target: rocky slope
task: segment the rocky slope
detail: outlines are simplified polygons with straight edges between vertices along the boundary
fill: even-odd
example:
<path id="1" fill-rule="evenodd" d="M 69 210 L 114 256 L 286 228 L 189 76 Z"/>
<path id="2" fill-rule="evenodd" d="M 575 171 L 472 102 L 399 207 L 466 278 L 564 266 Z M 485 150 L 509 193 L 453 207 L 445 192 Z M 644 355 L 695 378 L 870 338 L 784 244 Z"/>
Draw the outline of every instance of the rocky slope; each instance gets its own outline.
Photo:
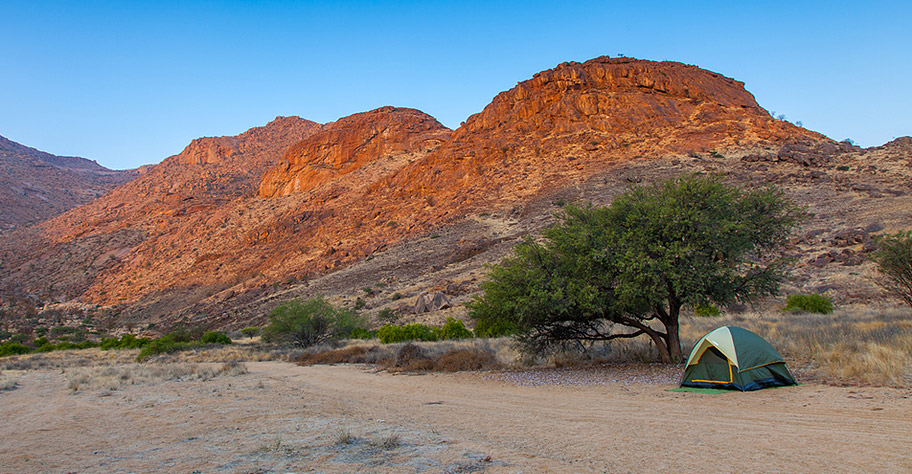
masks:
<path id="1" fill-rule="evenodd" d="M 104 197 L 36 227 L 0 240 L 0 290 L 6 296 L 100 304 L 122 324 L 168 323 L 184 319 L 215 326 L 238 327 L 262 320 L 266 311 L 284 298 L 324 294 L 352 301 L 364 287 L 368 308 L 395 307 L 403 302 L 392 295 L 415 297 L 427 290 L 448 291 L 457 304 L 475 289 L 484 264 L 502 258 L 517 239 L 552 222 L 556 204 L 576 200 L 606 203 L 629 185 L 696 171 L 722 173 L 741 185 L 776 183 L 815 212 L 793 249 L 802 262 L 797 287 L 832 287 L 845 294 L 846 261 L 857 263 L 865 242 L 835 236 L 860 226 L 867 233 L 908 226 L 909 152 L 901 140 L 867 152 L 771 117 L 736 80 L 680 63 L 599 58 L 583 63 L 567 63 L 541 73 L 494 98 L 491 104 L 452 132 L 418 110 L 386 107 L 321 125 L 295 118 L 281 119 L 238 136 L 195 140 L 186 150 Z M 844 216 L 844 203 L 852 203 L 853 212 Z"/>
<path id="2" fill-rule="evenodd" d="M 83 158 L 52 155 L 17 143 L 0 136 L 0 233 L 19 227 L 37 223 L 92 200 L 101 195 L 135 177 L 138 173 L 133 170 L 110 170 L 93 161 Z"/>

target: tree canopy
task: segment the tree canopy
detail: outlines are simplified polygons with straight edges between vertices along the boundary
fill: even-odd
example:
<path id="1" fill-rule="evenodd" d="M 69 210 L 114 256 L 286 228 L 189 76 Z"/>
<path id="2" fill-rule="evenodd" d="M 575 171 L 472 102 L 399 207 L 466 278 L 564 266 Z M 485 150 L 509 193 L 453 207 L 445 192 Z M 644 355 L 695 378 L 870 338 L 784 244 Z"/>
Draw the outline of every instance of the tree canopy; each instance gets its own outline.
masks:
<path id="1" fill-rule="evenodd" d="M 692 175 L 648 186 L 635 186 L 605 207 L 567 205 L 555 226 L 544 231 L 540 240 L 528 239 L 515 247 L 513 255 L 492 268 L 482 287 L 483 293 L 470 303 L 471 316 L 483 327 L 512 328 L 528 351 L 541 352 L 575 343 L 650 336 L 664 362 L 682 360 L 678 329 L 681 307 L 711 304 L 724 305 L 776 294 L 786 272 L 786 261 L 780 251 L 802 212 L 774 187 L 742 189 L 724 184 L 719 177 Z"/>
<path id="2" fill-rule="evenodd" d="M 881 237 L 877 241 L 879 248 L 872 256 L 872 260 L 876 263 L 878 268 L 883 275 L 883 279 L 879 281 L 880 285 L 891 294 L 899 298 L 912 307 L 912 231 L 907 231 Z"/>

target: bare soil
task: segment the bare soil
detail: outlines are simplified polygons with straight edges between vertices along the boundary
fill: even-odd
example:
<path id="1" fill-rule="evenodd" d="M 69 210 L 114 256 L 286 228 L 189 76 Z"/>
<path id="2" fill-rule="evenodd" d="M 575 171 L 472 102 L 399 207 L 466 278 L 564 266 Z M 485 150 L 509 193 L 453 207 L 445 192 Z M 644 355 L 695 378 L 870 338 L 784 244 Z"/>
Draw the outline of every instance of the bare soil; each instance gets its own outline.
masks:
<path id="1" fill-rule="evenodd" d="M 18 388 L 0 393 L 0 472 L 257 472 L 524 473 L 649 472 L 912 472 L 912 393 L 902 389 L 830 386 L 811 384 L 746 393 L 703 394 L 668 392 L 675 369 L 655 367 L 649 370 L 622 368 L 557 369 L 546 371 L 395 375 L 349 365 L 300 367 L 286 362 L 247 362 L 247 374 L 209 379 L 143 383 L 112 390 L 72 392 L 67 381 L 78 368 L 3 372 L 18 379 Z"/>

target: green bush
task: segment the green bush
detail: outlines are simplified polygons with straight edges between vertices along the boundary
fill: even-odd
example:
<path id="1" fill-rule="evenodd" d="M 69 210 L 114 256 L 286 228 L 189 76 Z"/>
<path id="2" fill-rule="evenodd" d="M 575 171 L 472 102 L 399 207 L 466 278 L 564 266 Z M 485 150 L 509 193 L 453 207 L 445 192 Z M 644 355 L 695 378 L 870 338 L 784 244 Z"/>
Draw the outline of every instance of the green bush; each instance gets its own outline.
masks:
<path id="1" fill-rule="evenodd" d="M 417 323 L 408 324 L 400 326 L 387 324 L 380 328 L 377 332 L 377 336 L 383 344 L 410 341 L 433 341 L 472 338 L 474 334 L 465 327 L 463 321 L 452 318 L 447 318 L 445 325 L 439 328 Z"/>
<path id="2" fill-rule="evenodd" d="M 444 326 L 439 331 L 439 339 L 444 340 L 452 340 L 472 338 L 474 336 L 472 332 L 466 328 L 463 321 L 453 318 L 447 317 Z"/>
<path id="3" fill-rule="evenodd" d="M 710 317 L 719 316 L 721 313 L 720 309 L 716 306 L 711 304 L 706 304 L 704 305 L 696 305 L 694 308 L 694 315 L 702 317 Z"/>
<path id="4" fill-rule="evenodd" d="M 790 312 L 803 312 L 823 314 L 828 314 L 833 312 L 833 305 L 830 299 L 823 296 L 815 294 L 792 294 L 787 297 L 786 306 L 784 310 Z"/>
<path id="5" fill-rule="evenodd" d="M 171 353 L 188 349 L 193 345 L 190 343 L 176 340 L 171 334 L 167 335 L 151 341 L 143 347 L 137 357 L 137 361 L 142 361 L 154 355 L 166 353 Z"/>
<path id="6" fill-rule="evenodd" d="M 204 333 L 200 340 L 200 344 L 220 344 L 225 345 L 232 344 L 231 340 L 224 332 L 216 331 L 209 331 Z"/>
<path id="7" fill-rule="evenodd" d="M 370 331 L 366 329 L 356 328 L 351 333 L 349 337 L 352 339 L 371 339 L 377 336 L 377 331 Z"/>
<path id="8" fill-rule="evenodd" d="M 281 304 L 272 311 L 269 316 L 269 325 L 262 330 L 263 341 L 271 343 L 289 343 L 302 347 L 306 347 L 333 339 L 349 337 L 356 331 L 366 329 L 366 319 L 353 310 L 342 308 L 335 308 L 321 297 L 317 297 L 306 301 L 295 299 Z"/>
<path id="9" fill-rule="evenodd" d="M 132 334 L 123 334 L 119 339 L 115 337 L 102 339 L 102 340 L 99 346 L 102 350 L 121 349 L 134 349 L 141 348 L 152 341 L 148 338 L 138 338 Z"/>
<path id="10" fill-rule="evenodd" d="M 518 327 L 513 323 L 503 319 L 480 318 L 476 320 L 476 325 L 474 329 L 474 333 L 476 337 L 489 338 L 512 336 L 518 333 Z"/>
<path id="11" fill-rule="evenodd" d="M 189 342 L 198 340 L 204 335 L 204 329 L 199 326 L 186 326 L 182 324 L 178 324 L 171 328 L 170 332 L 167 334 L 173 341 L 180 342 Z"/>
<path id="12" fill-rule="evenodd" d="M 262 328 L 258 327 L 252 326 L 250 327 L 246 327 L 242 329 L 241 330 L 241 334 L 246 337 L 254 337 L 260 334 Z"/>
<path id="13" fill-rule="evenodd" d="M 877 282 L 889 293 L 899 298 L 912 308 L 912 230 L 889 235 L 885 235 L 876 239 L 879 249 L 870 257 L 876 264 L 883 278 Z"/>
<path id="14" fill-rule="evenodd" d="M 377 331 L 377 336 L 383 344 L 417 340 L 424 341 L 438 341 L 438 330 L 427 325 L 416 323 L 401 326 L 385 325 Z"/>
<path id="15" fill-rule="evenodd" d="M 16 342 L 8 341 L 0 345 L 0 357 L 3 357 L 11 355 L 18 355 L 30 353 L 31 349 L 28 347 Z"/>

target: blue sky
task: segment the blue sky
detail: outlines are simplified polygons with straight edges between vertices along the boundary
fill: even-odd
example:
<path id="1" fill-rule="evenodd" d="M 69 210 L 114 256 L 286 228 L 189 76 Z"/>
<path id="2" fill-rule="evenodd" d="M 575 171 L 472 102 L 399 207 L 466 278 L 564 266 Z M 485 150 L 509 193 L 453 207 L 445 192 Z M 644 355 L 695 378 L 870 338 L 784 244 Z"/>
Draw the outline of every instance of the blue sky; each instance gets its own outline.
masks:
<path id="1" fill-rule="evenodd" d="M 487 105 L 496 94 L 562 62 L 618 54 L 653 60 L 672 60 L 693 64 L 742 81 L 763 107 L 835 139 L 850 138 L 863 146 L 877 145 L 912 132 L 912 33 L 912 2 L 666 2 L 429 2 L 129 1 L 1 1 L 0 12 L 0 136 L 55 154 L 85 156 L 113 168 L 128 168 L 159 161 L 182 150 L 194 137 L 233 135 L 282 115 L 296 115 L 323 123 L 385 105 L 419 108 L 452 128 Z"/>

